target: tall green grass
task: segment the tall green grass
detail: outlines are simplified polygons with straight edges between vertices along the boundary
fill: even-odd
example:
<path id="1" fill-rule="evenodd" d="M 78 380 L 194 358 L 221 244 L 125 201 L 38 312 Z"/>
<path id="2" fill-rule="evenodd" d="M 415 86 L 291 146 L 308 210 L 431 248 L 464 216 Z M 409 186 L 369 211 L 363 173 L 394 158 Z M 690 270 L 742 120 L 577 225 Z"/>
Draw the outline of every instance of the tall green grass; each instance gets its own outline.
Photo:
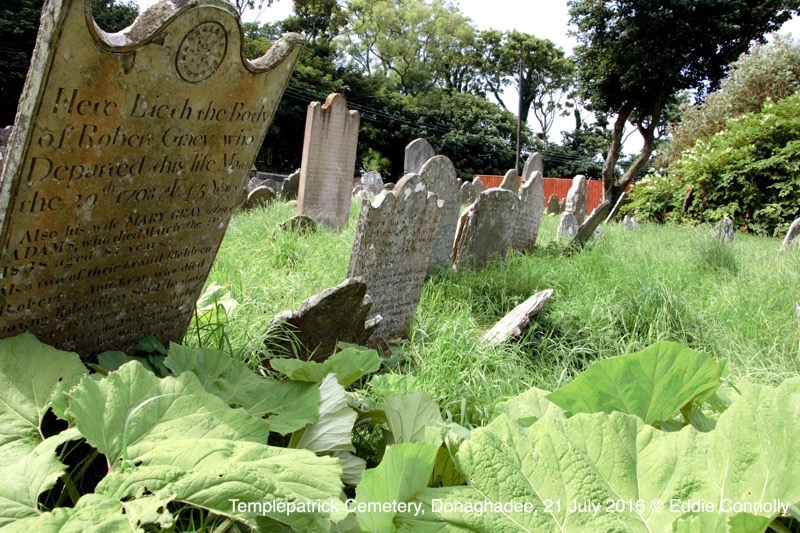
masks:
<path id="1" fill-rule="evenodd" d="M 673 340 L 732 363 L 732 378 L 774 383 L 800 371 L 795 301 L 800 300 L 800 248 L 779 254 L 780 240 L 738 234 L 731 245 L 722 245 L 709 237 L 710 228 L 643 225 L 639 231 L 627 232 L 619 225 L 602 226 L 604 236 L 570 257 L 563 257 L 554 242 L 558 218 L 544 217 L 537 248 L 529 255 L 511 254 L 503 261 L 494 261 L 481 271 L 440 271 L 426 282 L 408 340 L 396 347 L 384 371 L 393 375 L 375 381 L 375 392 L 422 390 L 431 395 L 454 421 L 470 426 L 483 423 L 491 416 L 496 402 L 535 386 L 550 390 L 563 385 L 595 360 L 639 350 L 658 340 Z M 275 232 L 276 225 L 294 215 L 294 208 L 281 203 L 234 217 L 208 280 L 229 285 L 240 307 L 226 328 L 235 353 L 246 360 L 259 358 L 268 321 L 279 311 L 296 308 L 303 299 L 343 281 L 349 260 L 358 208 L 354 203 L 348 228 L 341 233 L 325 230 L 307 236 Z M 487 329 L 531 294 L 553 287 L 555 296 L 520 341 L 498 347 L 488 346 L 480 340 Z"/>

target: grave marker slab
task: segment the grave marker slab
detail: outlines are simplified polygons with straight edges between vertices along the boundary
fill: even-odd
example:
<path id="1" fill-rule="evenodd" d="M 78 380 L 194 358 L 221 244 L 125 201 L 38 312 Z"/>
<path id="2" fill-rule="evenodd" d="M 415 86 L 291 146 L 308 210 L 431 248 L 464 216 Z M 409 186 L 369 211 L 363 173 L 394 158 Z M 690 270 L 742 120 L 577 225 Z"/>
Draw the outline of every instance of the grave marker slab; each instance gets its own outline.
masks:
<path id="1" fill-rule="evenodd" d="M 728 244 L 732 242 L 734 238 L 735 229 L 734 228 L 734 223 L 732 219 L 726 216 L 722 218 L 718 224 L 712 229 L 712 235 L 723 243 Z"/>
<path id="2" fill-rule="evenodd" d="M 532 249 L 535 245 L 544 209 L 544 199 L 543 178 L 541 172 L 535 171 L 523 183 L 519 192 L 520 205 L 517 223 L 514 228 L 513 247 L 517 250 L 524 253 Z"/>
<path id="3" fill-rule="evenodd" d="M 792 244 L 796 245 L 800 244 L 800 217 L 799 219 L 794 220 L 787 232 L 787 233 L 782 243 L 781 251 L 788 249 Z"/>
<path id="4" fill-rule="evenodd" d="M 444 204 L 428 191 L 421 177 L 416 174 L 406 174 L 396 185 L 392 191 L 385 190 L 372 201 L 362 203 L 347 277 L 360 276 L 366 281 L 369 293 L 373 300 L 372 313 L 381 315 L 383 319 L 374 334 L 371 342 L 378 343 L 395 338 L 405 338 L 418 304 L 437 230 Z"/>
<path id="5" fill-rule="evenodd" d="M 624 191 L 620 196 L 612 209 L 609 214 L 605 222 L 608 223 L 614 220 L 625 205 L 629 203 L 628 191 Z"/>
<path id="6" fill-rule="evenodd" d="M 573 178 L 573 183 L 567 194 L 564 212 L 569 212 L 573 214 L 579 226 L 584 223 L 586 213 L 588 196 L 587 191 L 587 181 L 585 176 L 578 175 Z"/>
<path id="7" fill-rule="evenodd" d="M 486 190 L 485 184 L 483 182 L 481 178 L 475 178 L 472 182 L 475 191 L 476 197 Z"/>
<path id="8" fill-rule="evenodd" d="M 612 207 L 610 200 L 606 200 L 596 207 L 585 221 L 578 229 L 568 247 L 566 248 L 565 253 L 569 254 L 573 250 L 581 247 L 590 239 L 596 236 L 602 236 L 602 232 L 599 232 L 599 225 L 604 221 Z"/>
<path id="9" fill-rule="evenodd" d="M 404 174 L 411 173 L 419 173 L 427 160 L 435 156 L 435 151 L 428 141 L 423 138 L 418 138 L 408 144 L 405 149 L 404 164 Z"/>
<path id="10" fill-rule="evenodd" d="M 244 204 L 244 209 L 252 209 L 258 207 L 262 207 L 275 200 L 278 194 L 271 188 L 266 186 L 259 186 L 248 193 L 247 198 Z"/>
<path id="11" fill-rule="evenodd" d="M 442 155 L 438 155 L 429 159 L 422 167 L 420 175 L 428 191 L 436 195 L 439 200 L 444 202 L 440 219 L 436 232 L 436 236 L 428 267 L 429 271 L 438 266 L 449 266 L 460 210 L 460 192 L 457 186 L 457 171 L 448 157 Z"/>
<path id="12" fill-rule="evenodd" d="M 623 220 L 623 226 L 625 230 L 632 231 L 639 230 L 640 226 L 636 220 L 635 220 L 632 212 L 628 212 L 625 216 Z"/>
<path id="13" fill-rule="evenodd" d="M 473 204 L 467 208 L 460 218 L 453 251 L 453 267 L 457 270 L 464 268 L 481 268 L 493 256 L 503 258 L 513 243 L 514 227 L 517 221 L 520 201 L 517 195 L 510 191 L 498 188 L 492 188 L 483 192 Z"/>
<path id="14" fill-rule="evenodd" d="M 370 199 L 381 193 L 384 188 L 384 183 L 380 172 L 374 171 L 368 171 L 361 177 L 361 184 Z"/>
<path id="15" fill-rule="evenodd" d="M 508 190 L 516 194 L 519 192 L 519 177 L 517 171 L 513 169 L 509 169 L 506 173 L 502 182 L 500 186 L 501 189 Z"/>
<path id="16" fill-rule="evenodd" d="M 547 207 L 547 215 L 556 215 L 560 214 L 560 204 L 557 194 L 551 194 L 548 200 Z"/>
<path id="17" fill-rule="evenodd" d="M 543 177 L 544 173 L 543 160 L 541 154 L 537 152 L 533 152 L 528 158 L 523 168 L 522 176 L 523 182 L 530 178 L 534 172 L 539 172 Z"/>
<path id="18" fill-rule="evenodd" d="M 298 196 L 300 176 L 300 172 L 296 171 L 288 176 L 284 181 L 281 190 L 281 198 L 286 201 L 296 200 Z"/>
<path id="19" fill-rule="evenodd" d="M 460 188 L 460 204 L 470 204 L 474 202 L 477 196 L 475 189 L 472 182 L 463 182 Z"/>
<path id="20" fill-rule="evenodd" d="M 562 213 L 557 233 L 557 240 L 563 240 L 572 239 L 577 233 L 580 226 L 577 221 L 577 220 L 572 212 L 566 212 Z"/>
<path id="21" fill-rule="evenodd" d="M 541 310 L 550 299 L 554 293 L 554 289 L 547 289 L 535 294 L 517 306 L 492 327 L 483 337 L 483 340 L 492 344 L 497 345 L 503 344 L 512 339 L 521 336 L 527 328 L 532 318 L 541 311 Z"/>
<path id="22" fill-rule="evenodd" d="M 328 96 L 325 103 L 313 102 L 308 105 L 298 197 L 297 214 L 308 216 L 334 229 L 341 229 L 346 226 L 350 208 L 350 202 L 354 175 L 360 119 L 357 111 L 348 110 L 345 97 L 341 94 L 333 93 Z"/>
<path id="23" fill-rule="evenodd" d="M 181 341 L 231 216 L 303 44 L 299 35 L 286 35 L 263 57 L 251 62 L 242 59 L 241 29 L 235 9 L 221 0 L 157 4 L 140 15 L 132 27 L 113 35 L 98 30 L 90 18 L 90 0 L 52 0 L 45 4 L 38 39 L 0 185 L 0 209 L 3 275 L 0 284 L 0 338 L 28 331 L 47 343 L 89 357 L 108 349 L 129 349 L 146 333 L 163 342 Z"/>

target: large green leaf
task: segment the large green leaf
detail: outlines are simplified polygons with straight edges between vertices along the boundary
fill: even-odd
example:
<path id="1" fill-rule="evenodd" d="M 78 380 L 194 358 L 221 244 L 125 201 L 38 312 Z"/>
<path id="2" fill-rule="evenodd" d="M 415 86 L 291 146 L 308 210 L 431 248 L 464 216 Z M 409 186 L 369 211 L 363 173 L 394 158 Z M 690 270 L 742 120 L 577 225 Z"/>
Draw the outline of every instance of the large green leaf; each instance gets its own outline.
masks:
<path id="1" fill-rule="evenodd" d="M 458 466 L 469 482 L 469 487 L 425 490 L 417 499 L 425 505 L 426 513 L 417 517 L 402 515 L 403 526 L 415 530 L 445 527 L 460 527 L 480 531 L 523 530 L 638 530 L 663 531 L 684 514 L 679 505 L 686 502 L 708 502 L 722 515 L 720 524 L 750 522 L 733 504 L 792 503 L 800 502 L 800 460 L 800 425 L 800 378 L 793 378 L 776 389 L 755 386 L 721 415 L 715 430 L 703 434 L 691 426 L 677 432 L 663 432 L 628 414 L 583 414 L 567 419 L 542 418 L 527 428 L 503 414 L 487 427 L 473 430 L 471 439 L 463 444 L 457 455 Z M 486 501 L 493 505 L 511 502 L 531 503 L 532 509 L 487 510 Z M 780 513 L 774 507 L 744 511 L 773 520 Z M 619 512 L 605 512 L 607 502 L 634 502 Z M 596 511 L 569 507 L 590 501 L 604 504 Z"/>
<path id="2" fill-rule="evenodd" d="M 431 442 L 426 438 L 429 433 L 428 428 L 435 426 L 440 426 L 443 422 L 438 405 L 423 392 L 417 391 L 410 394 L 390 396 L 385 399 L 381 408 L 385 413 L 392 436 L 392 443 Z"/>
<path id="3" fill-rule="evenodd" d="M 524 426 L 529 426 L 539 419 L 544 417 L 564 419 L 564 410 L 558 406 L 547 398 L 548 392 L 534 387 L 515 397 L 509 399 L 497 405 L 495 411 L 497 415 L 504 414 Z"/>
<path id="4" fill-rule="evenodd" d="M 131 532 L 135 531 L 124 514 L 120 501 L 106 496 L 90 493 L 82 497 L 73 508 L 58 508 L 50 512 L 37 516 L 20 520 L 6 527 L 4 531 L 24 533 L 38 532 L 53 533 L 105 532 Z"/>
<path id="5" fill-rule="evenodd" d="M 40 342 L 33 335 L 26 333 L 15 337 L 0 340 L 0 465 L 12 464 L 29 453 L 42 439 L 40 433 L 42 420 L 52 401 L 54 392 L 61 382 L 63 388 L 78 382 L 87 371 L 77 354 L 58 350 Z"/>
<path id="6" fill-rule="evenodd" d="M 357 418 L 357 413 L 350 408 L 346 391 L 337 381 L 335 374 L 331 373 L 319 385 L 320 394 L 319 413 L 319 419 L 304 430 L 297 440 L 296 447 L 310 450 L 314 452 L 338 452 L 355 451 L 351 441 L 353 428 Z"/>
<path id="7" fill-rule="evenodd" d="M 634 354 L 597 361 L 566 386 L 548 395 L 547 399 L 573 414 L 617 411 L 637 416 L 650 424 L 670 419 L 682 407 L 694 401 L 701 401 L 714 393 L 720 385 L 724 369 L 712 358 L 674 343 L 662 341 Z"/>
<path id="8" fill-rule="evenodd" d="M 360 527 L 368 532 L 383 533 L 395 530 L 394 519 L 399 509 L 398 504 L 406 505 L 413 501 L 426 487 L 436 460 L 438 446 L 420 443 L 389 445 L 380 464 L 376 468 L 365 471 L 356 493 L 357 518 Z M 422 507 L 414 502 L 414 509 L 407 515 L 412 516 Z M 384 510 L 382 505 L 387 505 L 390 509 Z"/>
<path id="9" fill-rule="evenodd" d="M 298 530 L 316 531 L 329 527 L 330 519 L 342 517 L 330 512 L 280 512 L 276 509 L 263 509 L 246 505 L 255 502 L 304 502 L 329 503 L 337 501 L 343 487 L 340 480 L 342 469 L 337 459 L 326 457 L 319 457 L 308 451 L 279 448 L 257 443 L 216 439 L 189 439 L 166 442 L 136 457 L 137 468 L 113 472 L 101 481 L 96 490 L 100 494 L 119 499 L 126 499 L 144 493 L 151 493 L 191 505 L 256 526 L 256 517 L 263 516 L 271 520 L 271 530 L 284 523 Z"/>
<path id="10" fill-rule="evenodd" d="M 137 362 L 129 362 L 99 381 L 86 379 L 70 391 L 68 412 L 76 421 L 76 425 L 87 441 L 105 455 L 110 465 L 116 466 L 125 452 L 133 458 L 164 441 L 189 438 L 225 438 L 266 443 L 269 427 L 267 421 L 252 416 L 240 409 L 233 409 L 217 397 L 206 392 L 194 374 L 188 372 L 177 377 L 159 379 Z"/>
<path id="11" fill-rule="evenodd" d="M 198 349 L 172 344 L 164 364 L 178 375 L 189 371 L 196 375 L 207 391 L 221 398 L 230 405 L 242 406 L 248 413 L 258 417 L 269 416 L 270 430 L 284 435 L 298 430 L 316 421 L 318 416 L 319 389 L 317 384 L 265 379 L 252 371 L 243 362 L 234 360 L 221 351 L 205 348 Z"/>
<path id="12" fill-rule="evenodd" d="M 331 372 L 335 373 L 339 382 L 343 387 L 347 387 L 362 377 L 378 370 L 380 366 L 380 358 L 376 351 L 351 345 L 345 345 L 344 349 L 334 354 L 323 362 L 319 363 L 312 361 L 303 361 L 296 359 L 272 359 L 270 363 L 274 370 L 286 375 L 289 379 L 297 381 L 320 382 Z"/>

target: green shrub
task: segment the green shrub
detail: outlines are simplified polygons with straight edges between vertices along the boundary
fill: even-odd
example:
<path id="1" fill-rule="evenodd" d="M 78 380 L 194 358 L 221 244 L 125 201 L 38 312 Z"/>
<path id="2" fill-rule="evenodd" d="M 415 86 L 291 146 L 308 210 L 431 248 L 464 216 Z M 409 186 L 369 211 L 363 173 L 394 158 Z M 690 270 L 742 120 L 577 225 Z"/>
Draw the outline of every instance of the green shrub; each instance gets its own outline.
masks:
<path id="1" fill-rule="evenodd" d="M 659 223 L 676 222 L 681 219 L 681 212 L 684 196 L 684 192 L 665 174 L 652 170 L 643 179 L 636 184 L 629 194 L 631 202 L 627 208 L 635 211 L 637 220 L 648 220 Z"/>

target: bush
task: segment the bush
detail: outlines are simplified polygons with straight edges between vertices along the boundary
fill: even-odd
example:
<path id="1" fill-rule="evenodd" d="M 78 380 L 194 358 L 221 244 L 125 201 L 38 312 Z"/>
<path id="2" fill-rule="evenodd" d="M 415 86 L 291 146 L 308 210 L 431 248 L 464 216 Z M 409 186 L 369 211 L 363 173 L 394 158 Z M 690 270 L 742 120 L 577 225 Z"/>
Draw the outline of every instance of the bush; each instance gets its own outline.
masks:
<path id="1" fill-rule="evenodd" d="M 631 202 L 625 209 L 635 210 L 637 220 L 648 220 L 659 223 L 676 222 L 681 219 L 681 212 L 684 196 L 684 192 L 665 174 L 652 170 L 634 186 L 629 195 Z"/>
<path id="2" fill-rule="evenodd" d="M 767 102 L 760 113 L 746 114 L 728 121 L 725 128 L 707 141 L 700 141 L 677 161 L 671 172 L 675 190 L 691 191 L 685 214 L 698 221 L 716 223 L 723 215 L 731 216 L 740 229 L 766 235 L 783 233 L 800 213 L 800 207 L 796 200 L 800 194 L 800 92 L 777 103 Z"/>

